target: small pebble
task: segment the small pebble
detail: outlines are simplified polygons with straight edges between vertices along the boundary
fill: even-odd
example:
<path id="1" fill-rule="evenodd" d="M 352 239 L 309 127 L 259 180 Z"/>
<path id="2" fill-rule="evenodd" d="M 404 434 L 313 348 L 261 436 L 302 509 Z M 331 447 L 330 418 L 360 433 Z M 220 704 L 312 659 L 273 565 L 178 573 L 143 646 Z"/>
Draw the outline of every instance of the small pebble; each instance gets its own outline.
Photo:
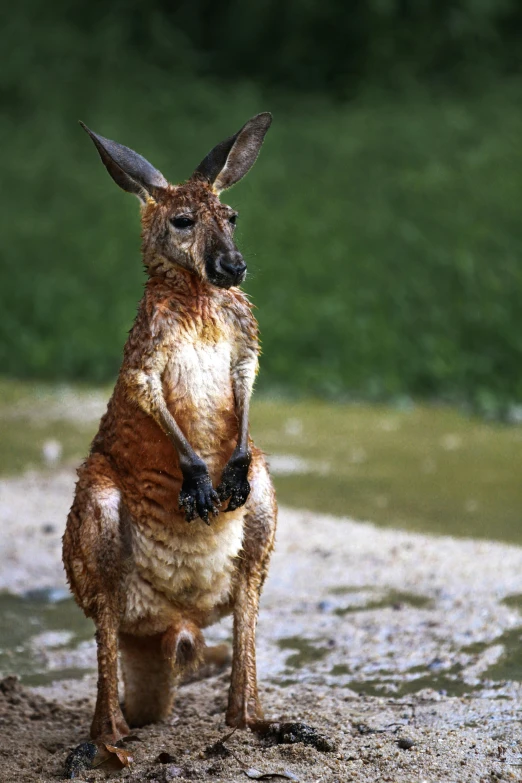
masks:
<path id="1" fill-rule="evenodd" d="M 415 743 L 411 738 L 407 737 L 403 737 L 398 740 L 397 745 L 400 749 L 407 750 L 411 749 L 415 744 Z"/>
<path id="2" fill-rule="evenodd" d="M 427 668 L 431 671 L 438 671 L 443 668 L 444 668 L 444 662 L 441 658 L 436 657 L 429 663 Z"/>
<path id="3" fill-rule="evenodd" d="M 334 607 L 334 603 L 330 600 L 321 600 L 317 605 L 317 609 L 321 612 L 327 612 L 332 611 Z"/>

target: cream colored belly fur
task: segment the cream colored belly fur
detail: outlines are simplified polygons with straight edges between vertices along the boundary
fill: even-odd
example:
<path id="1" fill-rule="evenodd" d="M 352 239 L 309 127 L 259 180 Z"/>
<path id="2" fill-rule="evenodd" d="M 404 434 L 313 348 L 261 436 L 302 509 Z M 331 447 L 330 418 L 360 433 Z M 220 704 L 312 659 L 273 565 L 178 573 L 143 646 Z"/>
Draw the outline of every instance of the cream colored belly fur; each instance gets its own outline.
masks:
<path id="1" fill-rule="evenodd" d="M 234 559 L 238 556 L 242 544 L 244 508 L 228 514 L 222 514 L 212 521 L 210 528 L 199 519 L 187 524 L 186 532 L 177 534 L 161 525 L 145 528 L 138 526 L 133 527 L 133 565 L 126 588 L 126 602 L 125 625 L 133 625 L 141 620 L 153 620 L 157 631 L 165 630 L 172 622 L 181 618 L 202 617 L 202 625 L 207 625 L 218 619 L 217 607 L 227 603 L 230 597 L 235 566 Z"/>

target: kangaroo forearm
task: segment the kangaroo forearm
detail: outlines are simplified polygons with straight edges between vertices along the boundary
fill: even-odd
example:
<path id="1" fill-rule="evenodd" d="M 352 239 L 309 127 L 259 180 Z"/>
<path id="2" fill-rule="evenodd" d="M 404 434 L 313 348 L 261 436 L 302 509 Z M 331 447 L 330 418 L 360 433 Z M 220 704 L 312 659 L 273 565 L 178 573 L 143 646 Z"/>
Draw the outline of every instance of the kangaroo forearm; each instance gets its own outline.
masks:
<path id="1" fill-rule="evenodd" d="M 249 422 L 250 400 L 250 394 L 245 394 L 242 398 L 236 401 L 236 408 L 238 419 L 238 431 L 237 450 L 245 454 L 245 455 L 249 454 Z"/>
<path id="2" fill-rule="evenodd" d="M 174 417 L 169 410 L 164 397 L 161 375 L 157 373 L 148 375 L 142 371 L 138 376 L 138 383 L 134 384 L 133 389 L 134 397 L 141 406 L 157 423 L 168 436 L 177 452 L 183 481 L 179 495 L 179 509 L 184 510 L 186 522 L 190 522 L 198 516 L 207 524 L 210 524 L 209 517 L 218 514 L 219 497 L 213 488 L 206 464 L 196 453 L 181 430 Z"/>
<path id="3" fill-rule="evenodd" d="M 233 368 L 232 375 L 236 414 L 238 421 L 238 436 L 236 452 L 242 455 L 249 457 L 249 426 L 250 400 L 258 365 L 257 360 L 257 353 L 247 351 L 243 355 L 237 362 Z"/>
<path id="4" fill-rule="evenodd" d="M 235 408 L 238 421 L 238 435 L 237 444 L 222 474 L 220 483 L 217 488 L 217 493 L 221 501 L 228 501 L 227 511 L 233 511 L 245 504 L 250 492 L 250 485 L 248 477 L 251 461 L 251 454 L 249 446 L 249 410 L 251 386 L 234 383 Z"/>
<path id="5" fill-rule="evenodd" d="M 200 463 L 204 467 L 203 461 L 198 456 L 182 432 L 175 419 L 168 409 L 164 399 L 157 406 L 155 418 L 169 438 L 176 449 L 180 460 L 180 466 L 183 473 L 188 469 L 194 468 Z"/>
<path id="6" fill-rule="evenodd" d="M 175 419 L 168 409 L 164 396 L 160 377 L 155 375 L 149 375 L 144 372 L 129 374 L 127 379 L 130 395 L 143 411 L 152 417 L 170 439 L 178 454 L 182 473 L 200 465 L 204 469 L 204 463 L 197 455 L 181 430 Z"/>

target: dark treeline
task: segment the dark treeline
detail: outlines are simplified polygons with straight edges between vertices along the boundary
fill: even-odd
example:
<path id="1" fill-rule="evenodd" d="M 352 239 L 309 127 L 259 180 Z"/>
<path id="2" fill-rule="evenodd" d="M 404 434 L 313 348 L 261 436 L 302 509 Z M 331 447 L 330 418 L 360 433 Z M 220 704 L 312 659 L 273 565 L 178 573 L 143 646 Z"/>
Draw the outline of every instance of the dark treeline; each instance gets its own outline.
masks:
<path id="1" fill-rule="evenodd" d="M 522 64 L 522 4 L 516 0 L 308 0 L 265 0 L 255 3 L 233 0 L 217 3 L 213 0 L 183 0 L 179 2 L 160 1 L 153 4 L 166 27 L 160 36 L 164 42 L 167 34 L 181 35 L 200 73 L 228 77 L 240 75 L 272 85 L 303 90 L 319 90 L 343 97 L 349 96 L 362 85 L 397 86 L 425 79 L 455 84 L 455 80 L 467 84 L 494 70 L 506 74 L 518 72 Z M 129 36 L 144 51 L 154 51 L 158 36 L 157 19 L 150 21 L 149 6 L 133 0 L 120 6 L 130 11 Z"/>
<path id="2" fill-rule="evenodd" d="M 319 91 L 346 98 L 368 83 L 377 87 L 400 87 L 423 80 L 450 85 L 474 85 L 494 73 L 509 76 L 522 70 L 522 4 L 516 0 L 309 0 L 263 0 L 251 3 L 237 0 L 148 0 L 92 0 L 88 3 L 54 0 L 51 4 L 35 0 L 24 0 L 5 11 L 7 29 L 13 16 L 28 23 L 24 34 L 38 49 L 38 38 L 55 28 L 51 38 L 60 46 L 60 34 L 67 29 L 80 31 L 95 42 L 90 54 L 92 60 L 108 54 L 95 50 L 102 30 L 106 32 L 104 43 L 115 51 L 128 50 L 160 67 L 177 67 L 179 79 L 185 73 L 228 79 L 244 78 L 278 88 Z M 182 88 L 182 82 L 173 82 L 173 90 Z"/>

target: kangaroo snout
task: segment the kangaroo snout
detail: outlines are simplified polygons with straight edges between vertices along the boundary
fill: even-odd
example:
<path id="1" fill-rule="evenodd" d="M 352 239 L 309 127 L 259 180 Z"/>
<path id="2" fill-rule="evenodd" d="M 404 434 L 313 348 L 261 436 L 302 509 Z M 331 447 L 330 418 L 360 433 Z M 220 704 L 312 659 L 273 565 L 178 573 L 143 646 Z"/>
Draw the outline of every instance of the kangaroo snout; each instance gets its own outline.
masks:
<path id="1" fill-rule="evenodd" d="M 216 262 L 216 266 L 217 270 L 231 277 L 236 283 L 243 281 L 246 273 L 247 267 L 239 250 L 218 255 Z"/>
<path id="2" fill-rule="evenodd" d="M 210 281 L 215 285 L 226 288 L 234 285 L 238 285 L 244 281 L 246 274 L 247 266 L 240 252 L 236 250 L 217 253 L 213 258 L 207 258 L 207 274 Z"/>

